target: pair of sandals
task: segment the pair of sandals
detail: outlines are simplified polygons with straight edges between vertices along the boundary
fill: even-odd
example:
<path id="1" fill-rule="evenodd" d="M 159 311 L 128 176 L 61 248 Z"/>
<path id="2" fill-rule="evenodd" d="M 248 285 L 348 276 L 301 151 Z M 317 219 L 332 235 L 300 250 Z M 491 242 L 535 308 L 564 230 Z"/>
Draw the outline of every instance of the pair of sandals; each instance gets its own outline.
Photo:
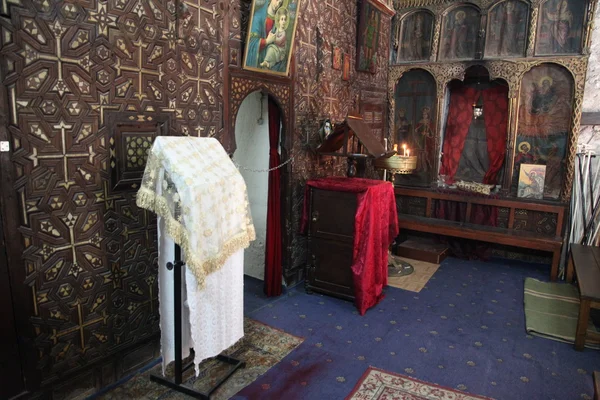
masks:
<path id="1" fill-rule="evenodd" d="M 400 258 L 394 255 L 390 252 L 388 252 L 388 277 L 397 277 L 409 275 L 414 272 L 414 267 L 409 263 L 400 259 Z"/>

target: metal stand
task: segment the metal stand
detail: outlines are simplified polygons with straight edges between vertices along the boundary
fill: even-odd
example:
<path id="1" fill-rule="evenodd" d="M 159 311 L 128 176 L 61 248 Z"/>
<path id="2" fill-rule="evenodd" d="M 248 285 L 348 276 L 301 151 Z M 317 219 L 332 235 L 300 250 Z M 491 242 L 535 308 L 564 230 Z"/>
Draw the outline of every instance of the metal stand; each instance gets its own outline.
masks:
<path id="1" fill-rule="evenodd" d="M 216 382 L 216 384 L 206 392 L 201 392 L 196 390 L 189 386 L 185 386 L 183 382 L 183 372 L 195 365 L 193 361 L 184 366 L 182 364 L 182 317 L 181 313 L 182 305 L 181 282 L 182 267 L 186 264 L 181 259 L 181 249 L 179 245 L 175 244 L 175 263 L 168 262 L 167 269 L 174 270 L 174 320 L 175 340 L 174 381 L 165 377 L 154 375 L 150 376 L 151 381 L 155 382 L 181 393 L 183 393 L 194 398 L 209 400 L 211 395 L 215 391 L 240 368 L 245 367 L 245 362 L 234 358 L 223 355 L 216 356 L 217 360 L 224 362 L 232 366 L 226 375 Z"/>

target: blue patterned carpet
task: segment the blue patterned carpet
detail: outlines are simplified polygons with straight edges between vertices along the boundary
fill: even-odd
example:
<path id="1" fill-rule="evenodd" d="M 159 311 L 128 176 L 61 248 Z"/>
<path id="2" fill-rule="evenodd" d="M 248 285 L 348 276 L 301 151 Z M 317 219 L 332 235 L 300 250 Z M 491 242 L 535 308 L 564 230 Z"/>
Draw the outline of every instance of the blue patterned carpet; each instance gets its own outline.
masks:
<path id="1" fill-rule="evenodd" d="M 548 279 L 549 267 L 503 260 L 486 263 L 448 258 L 420 294 L 389 287 L 386 291 L 387 298 L 360 317 L 352 303 L 326 296 L 305 294 L 302 285 L 292 289 L 278 299 L 266 299 L 262 294 L 262 282 L 246 279 L 246 315 L 292 334 L 305 337 L 306 341 L 263 376 L 239 393 L 234 399 L 342 399 L 348 395 L 369 365 L 471 393 L 501 399 L 591 399 L 593 395 L 592 370 L 600 370 L 600 352 L 588 349 L 577 353 L 571 345 L 527 335 L 525 331 L 523 304 L 523 282 L 526 277 Z"/>

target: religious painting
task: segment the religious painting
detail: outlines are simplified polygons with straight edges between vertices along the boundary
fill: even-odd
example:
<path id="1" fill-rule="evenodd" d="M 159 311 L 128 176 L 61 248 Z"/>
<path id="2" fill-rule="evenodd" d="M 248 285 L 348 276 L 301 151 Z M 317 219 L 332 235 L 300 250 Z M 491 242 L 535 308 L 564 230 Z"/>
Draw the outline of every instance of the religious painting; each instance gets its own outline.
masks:
<path id="1" fill-rule="evenodd" d="M 544 184 L 546 172 L 546 165 L 526 164 L 521 164 L 518 185 L 518 192 L 517 196 L 521 198 L 543 199 L 544 195 Z"/>
<path id="2" fill-rule="evenodd" d="M 434 21 L 434 17 L 429 11 L 417 11 L 401 19 L 396 25 L 393 43 L 394 47 L 391 53 L 392 59 L 392 63 L 399 63 L 409 61 L 428 61 L 431 54 L 431 46 Z"/>
<path id="3" fill-rule="evenodd" d="M 493 7 L 489 13 L 485 52 L 485 57 L 523 57 L 525 54 L 528 35 L 527 28 L 529 21 L 529 5 L 519 0 L 508 0 L 500 3 Z"/>
<path id="4" fill-rule="evenodd" d="M 334 45 L 333 47 L 332 45 L 332 68 L 335 70 L 341 70 L 342 68 L 342 62 L 343 54 L 341 48 Z"/>
<path id="5" fill-rule="evenodd" d="M 333 128 L 334 126 L 331 120 L 329 118 L 322 121 L 319 131 L 319 136 L 321 143 L 325 141 L 331 134 L 333 132 Z"/>
<path id="6" fill-rule="evenodd" d="M 391 134 L 393 143 L 398 145 L 400 150 L 404 144 L 410 150 L 410 154 L 417 156 L 417 167 L 414 173 L 409 175 L 400 175 L 396 177 L 398 184 L 420 186 L 429 186 L 432 181 L 435 165 L 438 154 L 436 147 L 436 83 L 434 79 L 427 71 L 420 69 L 414 69 L 405 73 L 397 83 L 395 87 L 395 107 L 394 130 Z"/>
<path id="7" fill-rule="evenodd" d="M 300 0 L 253 0 L 247 37 L 244 64 L 245 69 L 283 76 L 288 75 L 297 23 Z"/>
<path id="8" fill-rule="evenodd" d="M 349 54 L 344 53 L 346 54 L 343 54 L 343 63 L 342 80 L 347 81 L 351 80 L 350 79 L 350 58 Z"/>
<path id="9" fill-rule="evenodd" d="M 360 14 L 360 18 L 358 34 L 356 69 L 359 71 L 364 71 L 374 73 L 376 72 L 378 51 L 379 38 L 381 19 L 381 12 L 367 0 L 363 0 Z"/>
<path id="10" fill-rule="evenodd" d="M 453 9 L 447 13 L 444 19 L 442 34 L 442 40 L 440 48 L 440 58 L 448 60 L 455 59 L 474 59 L 476 55 L 476 50 L 478 34 L 480 26 L 480 14 L 477 8 L 469 6 L 462 6 Z"/>
<path id="11" fill-rule="evenodd" d="M 546 170 L 544 192 L 544 198 L 558 199 L 563 185 L 564 173 L 566 169 L 565 159 L 569 134 L 571 126 L 574 86 L 573 80 L 569 71 L 562 67 L 554 64 L 543 64 L 533 68 L 523 76 L 519 101 L 517 139 L 515 145 L 515 154 L 513 168 L 513 191 L 517 189 L 517 181 L 520 171 L 520 165 L 526 164 L 546 165 Z"/>
<path id="12" fill-rule="evenodd" d="M 552 55 L 573 54 L 580 53 L 582 44 L 583 25 L 586 13 L 587 2 L 583 0 L 548 0 L 541 5 L 538 23 L 538 30 L 536 40 L 535 55 Z"/>

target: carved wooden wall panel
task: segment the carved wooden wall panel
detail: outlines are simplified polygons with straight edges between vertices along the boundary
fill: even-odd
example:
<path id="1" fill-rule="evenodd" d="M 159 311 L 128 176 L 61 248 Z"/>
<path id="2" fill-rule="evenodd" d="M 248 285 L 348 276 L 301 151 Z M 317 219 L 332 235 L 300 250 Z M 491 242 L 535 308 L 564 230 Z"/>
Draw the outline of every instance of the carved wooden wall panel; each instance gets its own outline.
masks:
<path id="1" fill-rule="evenodd" d="M 23 306 L 19 313 L 21 320 L 32 327 L 31 338 L 36 360 L 25 367 L 39 372 L 36 378 L 45 383 L 62 380 L 61 376 L 83 370 L 91 363 L 102 362 L 158 333 L 156 265 L 157 257 L 155 218 L 135 205 L 135 182 L 127 180 L 141 173 L 145 149 L 157 134 L 175 134 L 212 136 L 224 140 L 222 56 L 221 49 L 224 4 L 216 0 L 184 0 L 190 17 L 178 21 L 175 16 L 176 1 L 90 0 L 72 3 L 41 0 L 11 0 L 2 3 L 2 32 L 3 82 L 8 93 L 14 186 L 20 206 L 12 218 L 18 218 L 19 232 L 10 246 L 22 247 L 23 264 L 13 260 L 12 268 L 24 268 L 26 279 L 12 283 L 16 290 L 27 292 L 32 304 Z M 125 130 L 116 136 L 111 134 L 110 115 L 125 115 L 141 127 L 135 136 Z M 126 171 L 115 171 L 113 164 L 117 158 Z"/>
<path id="2" fill-rule="evenodd" d="M 364 102 L 371 107 L 383 107 L 387 100 L 385 95 L 388 70 L 389 49 L 383 44 L 389 42 L 391 21 L 389 16 L 382 15 L 379 43 L 378 66 L 375 74 L 355 71 L 357 8 L 356 2 L 329 0 L 302 0 L 296 36 L 295 48 L 289 80 L 292 88 L 288 99 L 293 109 L 291 125 L 293 146 L 289 149 L 289 156 L 294 158 L 291 168 L 289 191 L 290 189 L 291 209 L 288 231 L 293 238 L 288 248 L 292 264 L 284 274 L 289 284 L 301 279 L 306 257 L 303 237 L 297 233 L 306 179 L 328 175 L 345 175 L 346 159 L 318 157 L 311 150 L 317 137 L 320 121 L 329 117 L 335 122 L 341 122 L 351 110 L 356 109 Z M 251 0 L 237 0 L 231 3 L 227 19 L 229 72 L 235 73 L 241 66 Z M 342 81 L 342 71 L 332 69 L 332 45 L 340 47 L 343 52 L 350 55 L 351 72 L 349 81 Z M 232 76 L 229 83 L 229 104 L 225 105 L 232 135 L 236 108 L 243 99 L 238 99 L 235 85 L 240 83 Z M 254 88 L 264 87 L 265 74 L 244 72 L 244 78 L 255 82 Z M 384 124 L 382 135 L 387 135 L 387 124 Z"/>
<path id="3" fill-rule="evenodd" d="M 341 122 L 351 110 L 358 110 L 363 101 L 371 105 L 367 108 L 385 104 L 387 100 L 385 94 L 388 71 L 389 46 L 383 44 L 389 43 L 391 19 L 382 13 L 376 74 L 355 71 L 358 11 L 357 3 L 333 0 L 303 0 L 296 41 L 297 61 L 294 96 L 296 116 L 293 175 L 293 197 L 292 214 L 293 232 L 298 232 L 304 189 L 304 183 L 311 178 L 330 175 L 346 175 L 346 159 L 317 157 L 305 149 L 304 143 L 314 143 L 321 119 L 330 118 L 335 122 Z M 340 47 L 343 52 L 350 55 L 351 72 L 349 81 L 342 81 L 342 71 L 332 69 L 332 45 Z M 292 247 L 293 261 L 299 265 L 306 262 L 304 237 L 295 234 Z M 387 124 L 385 124 L 383 135 L 387 135 Z"/>

